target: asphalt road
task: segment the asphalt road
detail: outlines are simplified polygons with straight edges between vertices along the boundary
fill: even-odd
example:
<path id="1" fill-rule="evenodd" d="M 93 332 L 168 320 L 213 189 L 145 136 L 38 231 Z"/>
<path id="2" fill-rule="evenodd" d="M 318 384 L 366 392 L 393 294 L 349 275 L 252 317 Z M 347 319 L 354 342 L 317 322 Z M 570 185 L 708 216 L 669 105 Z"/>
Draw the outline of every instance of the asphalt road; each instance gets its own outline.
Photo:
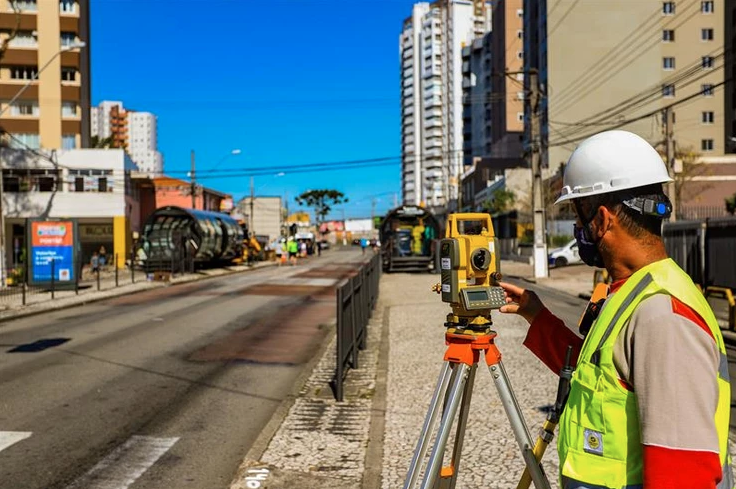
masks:
<path id="1" fill-rule="evenodd" d="M 539 286 L 522 281 L 516 280 L 512 281 L 518 285 L 536 291 L 548 308 L 556 315 L 565 321 L 566 325 L 576 331 L 578 322 L 585 307 L 588 301 L 576 298 L 568 294 L 550 288 Z M 732 437 L 736 437 L 736 382 L 736 344 L 732 344 L 726 343 L 727 348 L 730 377 L 732 381 L 731 414 L 730 430 Z"/>
<path id="2" fill-rule="evenodd" d="M 334 250 L 294 267 L 273 267 L 116 298 L 99 303 L 0 324 L 0 487 L 4 489 L 114 489 L 135 488 L 158 489 L 184 488 L 211 489 L 227 487 L 243 457 L 280 402 L 292 392 L 295 383 L 324 342 L 327 329 L 323 326 L 334 319 L 334 284 L 361 260 L 360 252 Z"/>

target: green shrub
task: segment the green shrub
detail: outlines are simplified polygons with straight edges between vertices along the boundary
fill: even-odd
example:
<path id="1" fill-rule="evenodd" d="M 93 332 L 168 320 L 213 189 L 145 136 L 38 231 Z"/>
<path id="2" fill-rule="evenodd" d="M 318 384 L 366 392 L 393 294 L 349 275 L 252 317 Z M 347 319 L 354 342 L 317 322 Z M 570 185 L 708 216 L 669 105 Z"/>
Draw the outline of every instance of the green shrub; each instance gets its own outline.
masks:
<path id="1" fill-rule="evenodd" d="M 573 239 L 573 237 L 568 235 L 553 235 L 551 236 L 550 237 L 550 244 L 555 247 L 560 247 L 564 246 Z"/>

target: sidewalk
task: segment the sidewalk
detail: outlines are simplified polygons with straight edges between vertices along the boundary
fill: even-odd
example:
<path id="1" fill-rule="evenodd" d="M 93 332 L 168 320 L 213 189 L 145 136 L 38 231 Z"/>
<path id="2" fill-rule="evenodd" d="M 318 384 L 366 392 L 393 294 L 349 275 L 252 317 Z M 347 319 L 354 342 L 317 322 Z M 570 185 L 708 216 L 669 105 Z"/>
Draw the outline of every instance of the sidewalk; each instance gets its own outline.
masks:
<path id="1" fill-rule="evenodd" d="M 10 296 L 0 298 L 0 323 L 10 320 L 40 314 L 44 312 L 58 310 L 129 294 L 141 292 L 146 290 L 195 281 L 275 265 L 275 262 L 258 262 L 251 266 L 242 265 L 206 270 L 200 270 L 194 273 L 174 277 L 168 282 L 162 282 L 150 281 L 142 271 L 135 271 L 135 284 L 129 271 L 120 271 L 118 278 L 119 286 L 115 286 L 114 274 L 104 277 L 100 277 L 100 288 L 98 292 L 96 280 L 81 282 L 78 294 L 73 290 L 55 291 L 53 301 L 49 291 L 28 291 L 26 298 L 26 306 L 22 305 L 22 298 L 21 291 L 16 291 Z"/>
<path id="2" fill-rule="evenodd" d="M 300 488 L 305 489 L 390 489 L 402 487 L 439 373 L 445 348 L 443 322 L 448 308 L 430 289 L 439 279 L 438 275 L 392 274 L 382 276 L 379 303 L 370 324 L 367 349 L 361 352 L 360 369 L 350 371 L 345 384 L 345 401 L 337 404 L 328 385 L 334 372 L 335 346 L 334 337 L 303 384 L 297 386 L 292 398 L 284 402 L 248 453 L 231 485 L 231 489 L 261 488 L 274 489 Z M 488 370 L 482 367 L 477 373 L 463 451 L 461 470 L 457 486 L 466 489 L 494 488 L 503 489 L 515 487 L 524 465 Z M 504 363 L 530 431 L 534 437 L 545 418 L 545 408 L 555 401 L 557 378 L 522 345 L 528 326 L 520 317 L 497 314 L 493 317 L 498 336 L 497 343 L 504 357 Z M 577 296 L 592 291 L 593 270 L 583 265 L 551 270 L 550 277 L 536 282 Z M 501 269 L 506 277 L 533 281 L 531 265 L 503 260 Z M 544 466 L 553 488 L 557 488 L 557 446 L 552 442 L 544 458 Z"/>

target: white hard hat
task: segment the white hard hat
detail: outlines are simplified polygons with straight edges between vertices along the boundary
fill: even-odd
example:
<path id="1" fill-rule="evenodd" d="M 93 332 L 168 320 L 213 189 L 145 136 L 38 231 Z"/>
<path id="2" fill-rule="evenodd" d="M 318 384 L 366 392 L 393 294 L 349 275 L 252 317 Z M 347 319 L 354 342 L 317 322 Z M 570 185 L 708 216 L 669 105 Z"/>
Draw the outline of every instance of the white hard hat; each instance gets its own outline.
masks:
<path id="1" fill-rule="evenodd" d="M 672 181 L 661 156 L 649 143 L 639 136 L 628 131 L 614 130 L 600 133 L 586 139 L 574 150 L 565 167 L 561 194 L 555 204 L 573 199 L 608 193 L 633 188 Z"/>

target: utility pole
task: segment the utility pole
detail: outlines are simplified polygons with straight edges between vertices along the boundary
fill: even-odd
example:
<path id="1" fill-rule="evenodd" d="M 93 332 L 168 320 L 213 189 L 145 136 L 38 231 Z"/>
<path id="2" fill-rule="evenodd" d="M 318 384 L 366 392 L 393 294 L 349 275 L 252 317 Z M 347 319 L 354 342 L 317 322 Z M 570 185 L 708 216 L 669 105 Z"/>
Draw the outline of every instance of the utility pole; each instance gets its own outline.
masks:
<path id="1" fill-rule="evenodd" d="M 195 165 L 195 151 L 191 149 L 191 160 L 190 181 L 191 189 L 192 209 L 196 209 L 196 188 Z"/>
<path id="2" fill-rule="evenodd" d="M 546 222 L 545 207 L 543 199 L 543 185 L 541 167 L 541 159 L 540 102 L 541 94 L 538 71 L 534 69 L 528 72 L 530 91 L 530 141 L 531 145 L 530 150 L 532 177 L 532 198 L 534 233 L 534 278 L 543 278 L 549 276 L 546 237 Z"/>
<path id="3" fill-rule="evenodd" d="M 250 208 L 249 231 L 251 236 L 254 236 L 254 214 L 253 216 L 254 208 L 254 178 L 255 177 L 251 176 L 250 183 Z"/>
<path id="4" fill-rule="evenodd" d="M 673 181 L 668 184 L 668 193 L 670 197 L 672 208 L 671 221 L 676 221 L 678 206 L 676 191 L 675 151 L 674 130 L 674 113 L 671 107 L 666 107 L 663 111 L 663 115 L 665 143 L 665 153 L 667 169 Z"/>
<path id="5" fill-rule="evenodd" d="M 398 206 L 398 193 L 394 193 L 394 208 L 397 208 Z"/>

